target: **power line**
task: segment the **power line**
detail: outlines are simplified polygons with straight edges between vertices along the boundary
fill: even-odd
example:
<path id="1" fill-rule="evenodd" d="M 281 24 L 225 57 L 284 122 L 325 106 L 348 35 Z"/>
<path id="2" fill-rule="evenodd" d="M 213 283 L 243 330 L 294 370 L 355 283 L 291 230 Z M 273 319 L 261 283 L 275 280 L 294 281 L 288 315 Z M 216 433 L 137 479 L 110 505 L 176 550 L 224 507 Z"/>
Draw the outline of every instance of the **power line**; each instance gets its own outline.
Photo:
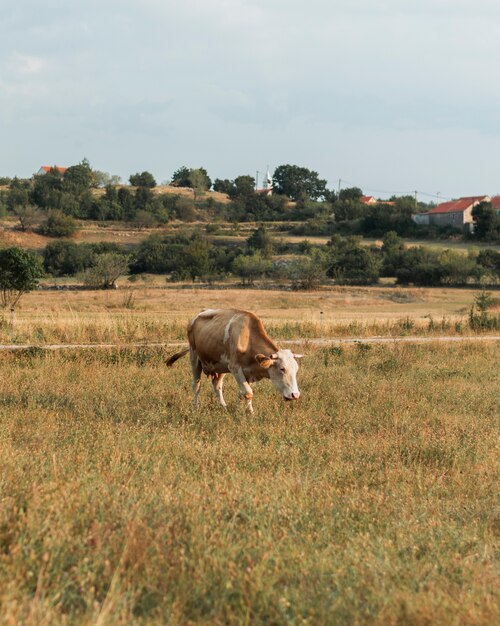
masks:
<path id="1" fill-rule="evenodd" d="M 395 195 L 408 195 L 414 196 L 416 190 L 407 190 L 403 191 L 387 190 L 377 189 L 369 187 L 348 181 L 342 178 L 342 183 L 346 183 L 352 186 L 356 186 L 366 191 L 377 193 L 381 193 Z M 439 193 L 432 194 L 434 193 L 425 192 L 417 190 L 418 194 L 433 198 L 437 198 L 439 200 L 452 200 L 452 198 L 445 197 Z"/>

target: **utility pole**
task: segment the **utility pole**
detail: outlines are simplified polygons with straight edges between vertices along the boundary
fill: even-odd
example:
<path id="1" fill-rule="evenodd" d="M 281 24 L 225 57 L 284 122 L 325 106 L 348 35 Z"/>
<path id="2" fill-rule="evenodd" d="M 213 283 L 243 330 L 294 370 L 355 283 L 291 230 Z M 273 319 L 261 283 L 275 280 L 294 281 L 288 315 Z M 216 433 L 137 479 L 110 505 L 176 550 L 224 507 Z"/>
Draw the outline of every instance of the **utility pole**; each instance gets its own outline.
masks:
<path id="1" fill-rule="evenodd" d="M 338 184 L 338 192 L 337 196 L 338 198 L 340 194 L 341 184 L 341 180 L 339 177 Z"/>
<path id="2" fill-rule="evenodd" d="M 438 191 L 436 195 L 437 199 L 437 205 L 439 205 L 439 201 L 440 195 L 441 192 Z"/>
<path id="3" fill-rule="evenodd" d="M 255 190 L 259 189 L 258 188 L 258 180 L 260 172 L 257 169 L 256 173 L 255 186 Z"/>

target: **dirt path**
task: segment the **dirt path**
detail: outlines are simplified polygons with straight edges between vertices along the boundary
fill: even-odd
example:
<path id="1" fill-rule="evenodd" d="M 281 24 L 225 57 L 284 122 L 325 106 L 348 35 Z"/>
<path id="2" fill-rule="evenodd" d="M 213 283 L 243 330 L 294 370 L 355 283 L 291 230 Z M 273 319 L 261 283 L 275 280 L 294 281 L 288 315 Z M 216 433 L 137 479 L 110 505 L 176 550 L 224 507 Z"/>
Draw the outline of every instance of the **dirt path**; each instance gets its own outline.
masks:
<path id="1" fill-rule="evenodd" d="M 413 343 L 477 342 L 500 341 L 500 335 L 487 335 L 483 336 L 421 336 L 387 337 L 378 336 L 370 337 L 338 338 L 320 338 L 285 340 L 277 341 L 282 345 L 290 345 L 295 344 L 318 346 L 333 346 L 347 344 L 380 344 Z M 0 344 L 0 351 L 20 351 L 32 349 L 38 349 L 52 351 L 67 349 L 86 349 L 155 347 L 176 348 L 186 346 L 187 342 L 149 342 L 90 344 L 47 344 L 43 345 L 29 344 Z"/>

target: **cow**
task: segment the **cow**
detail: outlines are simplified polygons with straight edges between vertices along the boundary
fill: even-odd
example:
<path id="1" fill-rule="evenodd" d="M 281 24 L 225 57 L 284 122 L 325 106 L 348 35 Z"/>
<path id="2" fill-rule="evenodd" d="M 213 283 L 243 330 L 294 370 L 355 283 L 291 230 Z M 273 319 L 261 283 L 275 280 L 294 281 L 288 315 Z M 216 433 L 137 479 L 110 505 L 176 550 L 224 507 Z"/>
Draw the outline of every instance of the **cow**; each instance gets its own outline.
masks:
<path id="1" fill-rule="evenodd" d="M 297 359 L 303 356 L 286 349 L 280 350 L 268 336 L 260 319 L 252 312 L 235 309 L 204 309 L 189 322 L 187 331 L 189 343 L 189 347 L 171 356 L 166 362 L 169 368 L 179 359 L 189 352 L 193 375 L 193 407 L 197 406 L 201 383 L 202 372 L 211 378 L 216 397 L 222 406 L 227 407 L 223 395 L 223 381 L 225 374 L 231 373 L 236 379 L 248 413 L 253 413 L 251 384 L 267 377 L 286 400 L 297 400 L 300 395 L 296 378 L 298 367 Z"/>

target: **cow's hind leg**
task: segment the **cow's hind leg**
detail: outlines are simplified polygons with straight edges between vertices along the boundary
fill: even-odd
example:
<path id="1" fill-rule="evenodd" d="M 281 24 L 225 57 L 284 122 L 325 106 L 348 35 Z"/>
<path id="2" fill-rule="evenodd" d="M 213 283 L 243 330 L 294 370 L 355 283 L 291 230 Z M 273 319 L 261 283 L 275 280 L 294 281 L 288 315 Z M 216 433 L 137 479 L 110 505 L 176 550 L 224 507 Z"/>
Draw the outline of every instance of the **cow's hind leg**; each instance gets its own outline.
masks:
<path id="1" fill-rule="evenodd" d="M 213 388 L 219 402 L 223 407 L 227 406 L 223 396 L 223 379 L 226 374 L 217 374 L 213 376 L 212 382 Z"/>
<path id="2" fill-rule="evenodd" d="M 201 385 L 202 369 L 201 363 L 196 352 L 193 350 L 191 350 L 190 355 L 193 377 L 193 381 L 192 385 L 193 391 L 193 408 L 197 408 L 199 394 Z"/>

